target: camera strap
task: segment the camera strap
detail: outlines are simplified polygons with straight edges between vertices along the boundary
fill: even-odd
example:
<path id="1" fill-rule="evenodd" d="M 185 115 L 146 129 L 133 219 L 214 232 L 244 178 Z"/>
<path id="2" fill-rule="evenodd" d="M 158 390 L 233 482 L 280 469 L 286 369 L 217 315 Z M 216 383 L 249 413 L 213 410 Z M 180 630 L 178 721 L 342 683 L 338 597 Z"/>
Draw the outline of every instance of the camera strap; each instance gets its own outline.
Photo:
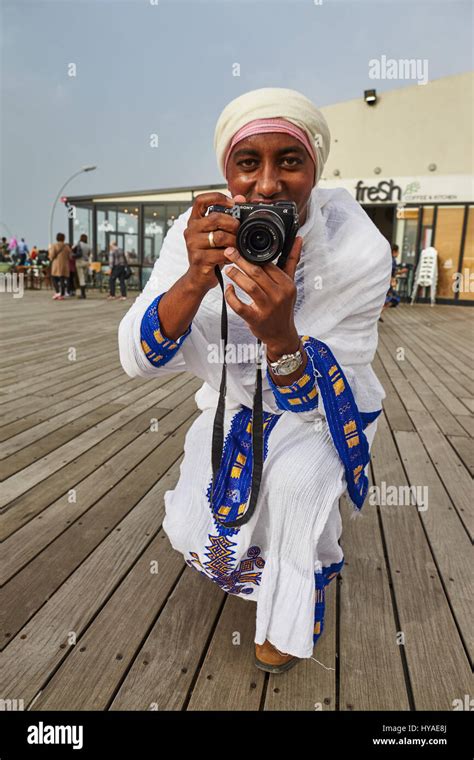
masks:
<path id="1" fill-rule="evenodd" d="M 226 350 L 228 335 L 228 322 L 223 279 L 220 267 L 216 265 L 214 270 L 223 294 L 221 318 L 221 341 L 223 342 L 224 354 L 218 404 L 214 420 L 212 440 L 212 483 L 210 499 L 211 509 L 216 520 L 225 527 L 239 527 L 248 522 L 254 513 L 259 492 L 263 468 L 264 457 L 263 440 L 263 412 L 262 389 L 261 352 L 261 341 L 257 338 L 257 365 L 255 391 L 253 400 L 252 423 L 252 473 L 251 490 L 246 509 L 242 515 L 233 521 L 226 521 L 223 517 L 219 516 L 213 502 L 216 478 L 221 464 L 224 441 L 224 419 L 227 369 L 226 364 Z"/>

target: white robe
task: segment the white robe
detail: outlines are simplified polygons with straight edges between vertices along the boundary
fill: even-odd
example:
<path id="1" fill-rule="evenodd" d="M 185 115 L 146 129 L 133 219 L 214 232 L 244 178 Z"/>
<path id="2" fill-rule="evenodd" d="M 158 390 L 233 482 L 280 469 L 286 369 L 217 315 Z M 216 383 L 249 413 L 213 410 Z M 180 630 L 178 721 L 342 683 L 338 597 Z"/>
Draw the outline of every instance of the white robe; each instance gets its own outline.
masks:
<path id="1" fill-rule="evenodd" d="M 201 414 L 187 432 L 179 480 L 175 489 L 166 492 L 163 527 L 173 547 L 182 553 L 189 565 L 212 577 L 206 564 L 210 551 L 229 553 L 229 567 L 259 570 L 258 583 L 246 584 L 247 592 L 238 595 L 257 602 L 255 642 L 262 645 L 266 638 L 280 650 L 302 658 L 313 656 L 315 593 L 315 573 L 344 559 L 338 540 L 342 532 L 338 502 L 346 487 L 343 465 L 334 446 L 325 417 L 320 393 L 318 409 L 305 412 L 281 412 L 263 372 L 263 410 L 281 416 L 270 433 L 257 506 L 251 520 L 226 538 L 219 536 L 206 493 L 212 477 L 211 439 L 222 366 L 209 361 L 209 345 L 219 346 L 222 293 L 218 286 L 207 293 L 193 320 L 191 332 L 171 361 L 158 368 L 147 360 L 140 343 L 140 324 L 146 308 L 159 295 L 168 290 L 189 268 L 183 232 L 191 212 L 190 208 L 179 217 L 167 235 L 149 281 L 119 324 L 119 346 L 121 363 L 128 376 L 153 377 L 186 370 L 205 381 L 194 397 Z M 295 277 L 298 293 L 295 309 L 295 324 L 300 335 L 311 335 L 327 344 L 342 367 L 361 413 L 379 410 L 385 394 L 370 365 L 377 343 L 377 322 L 390 280 L 391 266 L 390 247 L 363 211 L 346 191 L 316 189 L 312 191 L 306 223 L 298 230 L 305 243 Z M 244 406 L 252 409 L 255 377 L 255 363 L 243 362 L 228 365 L 224 435 L 228 433 L 233 416 Z M 256 340 L 242 319 L 228 307 L 229 343 L 255 345 Z M 365 431 L 370 446 L 377 424 L 373 422 Z M 246 303 L 252 299 L 236 285 L 237 296 Z M 224 285 L 231 281 L 224 273 Z"/>

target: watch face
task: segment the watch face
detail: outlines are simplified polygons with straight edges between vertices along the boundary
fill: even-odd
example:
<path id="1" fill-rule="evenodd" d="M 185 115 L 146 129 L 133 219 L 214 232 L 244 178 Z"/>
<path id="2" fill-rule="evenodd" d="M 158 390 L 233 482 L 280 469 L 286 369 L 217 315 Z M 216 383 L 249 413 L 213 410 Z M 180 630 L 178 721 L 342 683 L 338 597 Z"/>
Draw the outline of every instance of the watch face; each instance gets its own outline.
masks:
<path id="1" fill-rule="evenodd" d="M 296 370 L 301 364 L 301 358 L 302 357 L 298 358 L 289 358 L 282 361 L 276 373 L 284 375 L 290 374 Z"/>

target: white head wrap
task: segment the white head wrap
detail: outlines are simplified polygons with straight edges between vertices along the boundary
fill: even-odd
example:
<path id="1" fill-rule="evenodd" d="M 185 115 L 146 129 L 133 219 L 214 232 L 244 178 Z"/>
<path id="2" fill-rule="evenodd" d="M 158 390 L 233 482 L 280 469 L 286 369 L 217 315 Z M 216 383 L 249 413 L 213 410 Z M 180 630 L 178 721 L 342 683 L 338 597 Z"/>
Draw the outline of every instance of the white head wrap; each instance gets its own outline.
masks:
<path id="1" fill-rule="evenodd" d="M 330 132 L 326 121 L 323 115 L 307 97 L 295 90 L 283 88 L 262 88 L 245 93 L 228 103 L 220 115 L 216 125 L 214 137 L 214 145 L 220 170 L 225 177 L 224 162 L 227 149 L 235 133 L 242 127 L 255 119 L 268 118 L 284 118 L 305 131 L 311 144 L 314 148 L 317 158 L 317 164 L 314 185 L 318 183 L 328 156 L 330 147 Z"/>

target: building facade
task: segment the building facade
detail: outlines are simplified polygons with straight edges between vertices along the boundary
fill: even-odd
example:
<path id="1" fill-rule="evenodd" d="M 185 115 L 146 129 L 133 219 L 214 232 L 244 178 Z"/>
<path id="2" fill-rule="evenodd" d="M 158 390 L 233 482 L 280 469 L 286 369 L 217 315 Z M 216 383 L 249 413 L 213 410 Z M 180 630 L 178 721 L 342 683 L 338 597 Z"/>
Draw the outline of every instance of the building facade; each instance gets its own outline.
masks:
<path id="1" fill-rule="evenodd" d="M 377 95 L 376 103 L 369 106 L 364 97 L 322 108 L 332 134 L 331 151 L 320 183 L 321 187 L 344 187 L 350 192 L 389 241 L 399 245 L 399 261 L 407 265 L 413 277 L 421 250 L 433 245 L 438 252 L 438 278 L 437 301 L 441 303 L 474 304 L 474 237 L 473 94 L 474 74 L 467 73 L 443 78 L 423 85 L 417 84 Z M 70 242 L 76 242 L 82 232 L 88 234 L 98 263 L 106 268 L 109 243 L 114 239 L 124 249 L 134 274 L 129 283 L 132 288 L 142 289 L 149 277 L 167 231 L 178 215 L 188 208 L 200 192 L 226 191 L 226 184 L 102 195 L 67 198 Z"/>

